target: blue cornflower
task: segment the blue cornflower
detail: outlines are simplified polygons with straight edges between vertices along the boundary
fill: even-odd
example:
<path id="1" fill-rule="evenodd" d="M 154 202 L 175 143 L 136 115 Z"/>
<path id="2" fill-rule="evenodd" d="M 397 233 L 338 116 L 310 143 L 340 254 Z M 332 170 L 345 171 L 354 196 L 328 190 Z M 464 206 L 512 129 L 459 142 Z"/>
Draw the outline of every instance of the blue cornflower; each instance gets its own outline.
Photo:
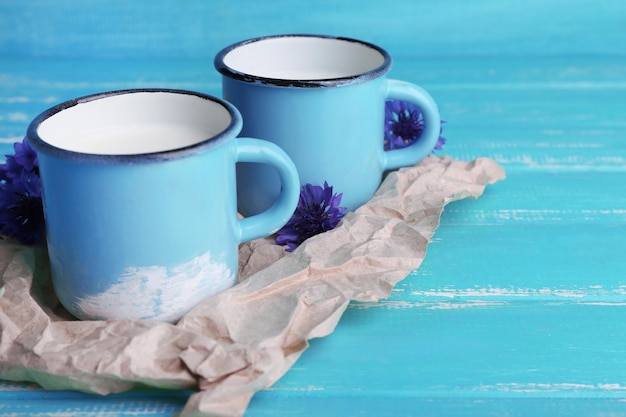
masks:
<path id="1" fill-rule="evenodd" d="M 333 187 L 328 185 L 325 180 L 323 187 L 310 184 L 302 186 L 298 204 L 296 210 L 286 225 L 277 232 L 276 243 L 280 245 L 288 245 L 287 251 L 292 252 L 299 245 L 307 239 L 318 234 L 335 228 L 345 213 L 347 209 L 339 206 L 342 198 L 342 194 L 333 194 Z"/>
<path id="2" fill-rule="evenodd" d="M 39 175 L 39 171 L 37 155 L 26 139 L 21 142 L 14 143 L 14 155 L 6 155 L 6 160 L 4 164 L 0 164 L 0 236 L 14 239 L 24 244 L 31 244 L 39 242 L 44 230 L 44 218 L 41 194 L 41 181 Z"/>
<path id="3" fill-rule="evenodd" d="M 389 150 L 403 148 L 410 145 L 418 140 L 424 129 L 424 123 L 421 111 L 415 104 L 400 100 L 387 100 L 385 104 L 384 148 L 385 150 Z M 445 138 L 439 136 L 438 140 L 433 150 L 441 150 L 446 142 Z M 440 129 L 440 135 L 443 130 L 443 124 L 446 121 L 442 121 L 442 126 Z"/>

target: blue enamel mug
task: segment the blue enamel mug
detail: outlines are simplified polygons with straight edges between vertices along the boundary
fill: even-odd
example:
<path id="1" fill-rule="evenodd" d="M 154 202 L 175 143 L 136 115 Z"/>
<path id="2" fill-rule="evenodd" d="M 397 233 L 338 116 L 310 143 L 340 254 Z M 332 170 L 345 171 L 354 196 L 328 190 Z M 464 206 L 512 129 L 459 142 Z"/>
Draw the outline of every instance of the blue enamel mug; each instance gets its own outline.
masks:
<path id="1" fill-rule="evenodd" d="M 411 83 L 385 78 L 391 67 L 391 57 L 383 48 L 359 40 L 315 35 L 281 35 L 251 39 L 228 46 L 217 54 L 214 61 L 215 67 L 222 75 L 223 97 L 237 107 L 244 119 L 242 134 L 272 141 L 283 149 L 296 164 L 302 184 L 322 185 L 325 181 L 343 195 L 342 205 L 352 211 L 369 200 L 379 186 L 385 171 L 415 164 L 434 150 L 440 131 L 440 119 L 436 103 L 426 91 Z M 280 193 L 280 183 L 277 174 L 269 168 L 258 164 L 240 164 L 237 168 L 239 195 L 239 209 L 245 216 L 260 212 L 271 205 Z M 421 109 L 424 120 L 424 130 L 419 140 L 407 148 L 384 151 L 384 106 L 387 99 L 397 99 L 414 103 Z"/>
<path id="2" fill-rule="evenodd" d="M 38 155 L 42 186 L 48 250 L 54 287 L 60 301 L 72 314 L 81 319 L 133 319 L 175 321 L 201 301 L 235 284 L 238 267 L 238 243 L 272 234 L 285 224 L 295 209 L 299 194 L 298 174 L 292 160 L 279 148 L 270 142 L 249 138 L 238 138 L 243 120 L 234 106 L 220 99 L 195 92 L 159 89 L 108 92 L 75 99 L 55 106 L 34 119 L 26 131 L 28 139 Z M 235 166 L 239 162 L 252 162 L 271 165 L 280 177 L 282 191 L 275 204 L 260 214 L 240 220 L 237 216 Z"/>

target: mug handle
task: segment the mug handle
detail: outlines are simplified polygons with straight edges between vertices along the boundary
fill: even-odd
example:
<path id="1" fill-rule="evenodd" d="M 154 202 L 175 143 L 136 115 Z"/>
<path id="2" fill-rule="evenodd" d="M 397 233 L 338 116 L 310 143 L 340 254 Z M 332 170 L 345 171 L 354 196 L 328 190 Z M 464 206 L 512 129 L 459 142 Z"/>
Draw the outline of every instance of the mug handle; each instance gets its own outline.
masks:
<path id="1" fill-rule="evenodd" d="M 276 168 L 282 185 L 281 193 L 278 198 L 270 208 L 263 212 L 249 217 L 238 220 L 239 238 L 240 243 L 271 235 L 279 230 L 291 217 L 295 211 L 300 196 L 300 184 L 297 170 L 293 162 L 283 150 L 273 143 L 259 139 L 247 138 L 238 138 L 235 140 L 236 146 L 236 162 L 245 162 L 265 163 Z"/>
<path id="2" fill-rule="evenodd" d="M 412 166 L 428 155 L 435 148 L 440 132 L 441 123 L 439 111 L 436 104 L 432 97 L 423 89 L 411 83 L 398 80 L 388 79 L 387 84 L 386 99 L 392 99 L 410 102 L 418 106 L 421 110 L 424 122 L 424 129 L 419 139 L 414 143 L 404 148 L 387 151 L 382 150 L 383 166 L 384 170 L 391 170 L 407 166 Z"/>

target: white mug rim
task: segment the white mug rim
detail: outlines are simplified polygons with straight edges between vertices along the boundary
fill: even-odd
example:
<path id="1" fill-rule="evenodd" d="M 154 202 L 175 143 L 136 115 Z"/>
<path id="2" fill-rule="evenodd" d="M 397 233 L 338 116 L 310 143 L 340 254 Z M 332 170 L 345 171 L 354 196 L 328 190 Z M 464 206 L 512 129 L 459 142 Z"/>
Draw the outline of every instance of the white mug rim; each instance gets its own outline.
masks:
<path id="1" fill-rule="evenodd" d="M 224 76 L 244 82 L 282 87 L 312 88 L 327 87 L 334 87 L 365 82 L 380 77 L 390 71 L 392 60 L 390 54 L 384 49 L 374 44 L 354 38 L 311 34 L 283 34 L 258 37 L 249 39 L 235 43 L 224 48 L 215 56 L 214 63 L 215 68 Z M 242 47 L 255 43 L 284 38 L 303 38 L 339 41 L 353 44 L 371 49 L 380 55 L 381 63 L 374 67 L 363 71 L 359 71 L 343 76 L 324 78 L 299 79 L 289 78 L 277 78 L 255 74 L 250 71 L 242 71 L 227 64 L 226 61 L 228 54 Z"/>
<path id="2" fill-rule="evenodd" d="M 139 88 L 108 91 L 74 98 L 58 104 L 44 111 L 34 118 L 27 128 L 26 137 L 32 147 L 38 152 L 42 152 L 63 159 L 73 160 L 80 162 L 99 164 L 121 164 L 147 162 L 154 162 L 185 157 L 214 146 L 223 141 L 237 136 L 241 130 L 242 124 L 241 115 L 233 105 L 222 99 L 203 93 L 188 90 L 161 88 Z M 41 124 L 58 113 L 78 105 L 117 96 L 138 93 L 161 93 L 193 96 L 216 103 L 225 109 L 230 117 L 230 121 L 223 131 L 188 146 L 154 152 L 123 154 L 107 154 L 89 153 L 66 149 L 50 143 L 42 138 L 38 131 Z"/>

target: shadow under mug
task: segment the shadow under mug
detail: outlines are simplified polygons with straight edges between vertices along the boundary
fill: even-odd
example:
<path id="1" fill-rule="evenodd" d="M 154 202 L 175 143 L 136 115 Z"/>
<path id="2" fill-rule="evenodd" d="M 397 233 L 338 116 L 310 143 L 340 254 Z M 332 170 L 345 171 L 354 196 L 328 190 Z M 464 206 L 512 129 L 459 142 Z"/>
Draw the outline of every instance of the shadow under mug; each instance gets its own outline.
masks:
<path id="1" fill-rule="evenodd" d="M 157 89 L 115 91 L 74 99 L 51 108 L 34 119 L 28 128 L 27 137 L 38 155 L 42 184 L 47 240 L 53 284 L 61 303 L 75 316 L 82 319 L 143 319 L 175 321 L 201 301 L 235 284 L 238 267 L 238 243 L 272 234 L 285 224 L 295 209 L 299 194 L 299 183 L 296 169 L 289 157 L 275 145 L 266 141 L 238 137 L 243 121 L 236 108 L 221 99 L 189 91 Z M 263 213 L 241 220 L 237 219 L 235 164 L 246 161 L 271 165 L 279 174 L 283 190 L 275 204 Z"/>
<path id="2" fill-rule="evenodd" d="M 385 50 L 375 45 L 354 39 L 312 35 L 282 35 L 251 39 L 228 46 L 217 54 L 214 61 L 215 67 L 222 75 L 223 97 L 237 107 L 244 119 L 242 134 L 273 141 L 289 155 L 298 169 L 301 184 L 322 185 L 325 181 L 343 196 L 341 205 L 352 211 L 370 199 L 380 184 L 385 171 L 415 164 L 434 150 L 440 131 L 440 118 L 436 103 L 426 91 L 411 83 L 385 78 L 391 67 L 391 57 Z M 280 184 L 276 171 L 258 164 L 240 164 L 237 168 L 240 212 L 246 215 L 258 213 L 270 206 L 280 193 Z M 407 148 L 389 151 L 384 150 L 385 101 L 391 99 L 412 102 L 421 109 L 424 121 L 424 130 L 418 141 Z"/>

